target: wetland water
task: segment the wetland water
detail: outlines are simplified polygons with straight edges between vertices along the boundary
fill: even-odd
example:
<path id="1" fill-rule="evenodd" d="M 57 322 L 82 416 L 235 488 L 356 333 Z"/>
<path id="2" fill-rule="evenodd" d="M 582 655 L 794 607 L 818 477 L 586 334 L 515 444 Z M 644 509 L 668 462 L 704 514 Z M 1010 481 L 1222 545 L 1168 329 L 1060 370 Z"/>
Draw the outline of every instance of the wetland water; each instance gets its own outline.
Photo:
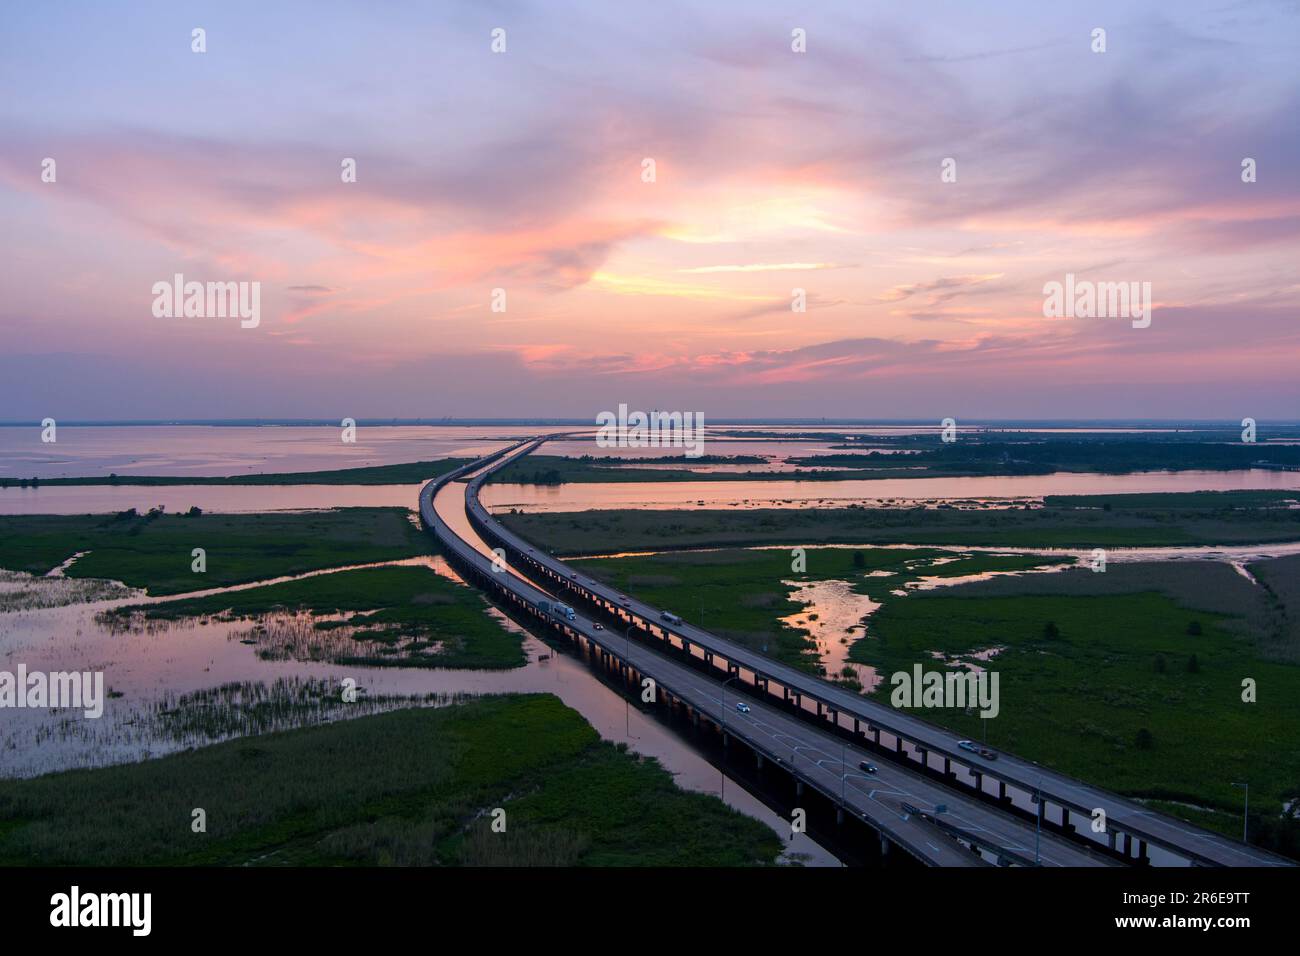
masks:
<path id="1" fill-rule="evenodd" d="M 507 672 L 342 666 L 312 657 L 310 618 L 300 614 L 260 620 L 156 622 L 135 628 L 110 627 L 96 618 L 104 610 L 143 599 L 117 588 L 56 575 L 35 581 L 50 594 L 0 615 L 0 670 L 103 670 L 111 696 L 99 721 L 50 710 L 8 710 L 0 730 L 0 776 L 27 776 L 52 770 L 141 759 L 239 734 L 344 717 L 335 701 L 340 680 L 353 676 L 365 691 L 363 712 L 410 704 L 443 705 L 468 694 L 550 691 L 583 715 L 603 737 L 659 759 L 685 788 L 717 794 L 722 788 L 721 772 L 673 728 L 630 707 L 579 659 L 524 633 L 528 665 Z M 213 475 L 350 467 L 486 453 L 537 427 L 393 429 L 360 428 L 358 446 L 343 445 L 333 428 L 219 428 L 189 426 L 167 429 L 60 428 L 58 447 L 34 448 L 24 429 L 0 429 L 0 476 L 108 474 Z M 864 479 L 838 482 L 764 481 L 578 484 L 559 486 L 488 485 L 483 498 L 490 507 L 556 511 L 608 508 L 780 507 L 974 499 L 999 504 L 1050 494 L 1300 488 L 1300 473 L 1257 471 L 1104 475 L 1063 474 L 1006 478 Z M 255 512 L 358 506 L 416 507 L 419 486 L 201 486 L 0 488 L 0 513 L 95 513 L 165 505 L 168 511 Z M 868 668 L 845 661 L 848 643 L 860 636 L 875 603 L 840 580 L 810 583 L 785 582 L 803 608 L 787 621 L 811 634 L 831 677 L 850 667 L 865 688 L 880 679 Z M 787 841 L 787 856 L 818 864 L 835 864 L 834 856 L 803 834 L 790 841 L 789 825 L 728 776 L 724 799 L 732 806 L 764 822 Z M 1300 552 L 1300 544 L 1233 548 L 1110 549 L 1109 561 L 1192 558 L 1242 562 L 1254 557 Z M 795 442 L 716 442 L 709 453 L 790 454 L 824 450 Z M 463 485 L 455 484 L 439 496 L 438 507 L 468 539 L 485 548 L 463 520 Z M 1056 549 L 962 547 L 955 550 L 1088 555 Z M 292 636 L 289 653 L 268 646 L 267 633 Z M 417 558 L 437 573 L 456 577 L 441 558 Z M 568 443 L 552 452 L 592 453 L 589 443 Z M 28 588 L 33 582 L 4 579 L 0 591 Z M 199 720 L 177 720 L 177 713 L 198 709 Z M 921 587 L 957 583 L 957 579 L 914 582 Z"/>
<path id="2" fill-rule="evenodd" d="M 1062 472 L 1047 475 L 990 477 L 828 480 L 748 480 L 599 483 L 574 483 L 555 486 L 504 484 L 485 484 L 481 498 L 485 506 L 496 512 L 517 508 L 527 512 L 573 511 L 618 509 L 763 508 L 843 507 L 849 504 L 878 505 L 891 499 L 948 501 L 974 499 L 995 502 L 999 499 L 1037 500 L 1047 495 L 1066 495 L 1251 490 L 1300 490 L 1300 471 L 1286 472 L 1263 469 L 1220 472 L 1203 471 L 1149 472 L 1121 475 Z"/>
<path id="3" fill-rule="evenodd" d="M 0 613 L 0 669 L 14 671 L 21 662 L 31 671 L 103 671 L 109 695 L 102 718 L 88 721 L 77 712 L 42 709 L 8 709 L 0 729 L 0 777 L 29 776 L 55 770 L 139 760 L 249 732 L 261 732 L 346 716 L 337 702 L 340 681 L 351 676 L 364 691 L 362 713 L 418 703 L 439 707 L 467 695 L 513 692 L 551 692 L 577 711 L 606 739 L 658 760 L 684 789 L 720 795 L 734 808 L 769 825 L 786 843 L 785 859 L 811 865 L 837 865 L 836 857 L 805 834 L 791 835 L 789 825 L 735 779 L 726 778 L 673 727 L 628 706 L 619 692 L 601 682 L 582 659 L 546 645 L 492 608 L 490 613 L 523 638 L 529 662 L 523 667 L 502 671 L 346 666 L 304 658 L 302 640 L 313 640 L 308 615 L 272 615 L 253 620 L 152 621 L 135 627 L 110 626 L 97 618 L 103 611 L 126 604 L 172 600 L 130 594 L 112 599 Z M 463 484 L 451 484 L 438 500 L 439 510 L 455 519 L 459 532 L 472 535 L 463 519 Z M 461 580 L 441 557 L 422 557 L 392 564 L 423 564 L 452 579 Z M 283 656 L 284 644 L 271 647 L 267 634 L 296 636 L 297 653 Z M 51 577 L 34 580 L 52 588 L 68 588 L 70 579 Z M 197 716 L 179 717 L 180 704 L 198 708 Z"/>
<path id="4" fill-rule="evenodd" d="M 1300 490 L 1300 473 L 1256 469 L 1226 472 L 1151 472 L 1123 475 L 1064 473 L 1036 476 L 957 478 L 867 479 L 820 481 L 775 479 L 765 480 L 575 483 L 556 485 L 486 484 L 480 499 L 494 513 L 516 508 L 529 512 L 548 512 L 619 509 L 768 508 L 842 507 L 852 504 L 882 506 L 897 503 L 968 501 L 993 507 L 1034 502 L 1047 495 L 1253 490 Z M 160 504 L 172 513 L 196 506 L 209 513 L 238 513 L 371 506 L 415 508 L 420 485 L 294 485 L 60 486 L 0 488 L 0 514 L 77 514 L 118 512 L 133 507 L 142 512 Z"/>

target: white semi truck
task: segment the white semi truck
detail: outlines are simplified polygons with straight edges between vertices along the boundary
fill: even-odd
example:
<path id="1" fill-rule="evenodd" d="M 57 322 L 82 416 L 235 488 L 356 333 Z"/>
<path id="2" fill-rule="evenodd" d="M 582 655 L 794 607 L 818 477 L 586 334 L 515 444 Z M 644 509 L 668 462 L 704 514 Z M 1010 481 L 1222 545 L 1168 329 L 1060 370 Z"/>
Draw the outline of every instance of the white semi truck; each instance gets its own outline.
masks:
<path id="1" fill-rule="evenodd" d="M 542 600 L 537 603 L 540 610 L 562 620 L 572 621 L 576 621 L 576 613 L 572 607 L 562 603 Z"/>

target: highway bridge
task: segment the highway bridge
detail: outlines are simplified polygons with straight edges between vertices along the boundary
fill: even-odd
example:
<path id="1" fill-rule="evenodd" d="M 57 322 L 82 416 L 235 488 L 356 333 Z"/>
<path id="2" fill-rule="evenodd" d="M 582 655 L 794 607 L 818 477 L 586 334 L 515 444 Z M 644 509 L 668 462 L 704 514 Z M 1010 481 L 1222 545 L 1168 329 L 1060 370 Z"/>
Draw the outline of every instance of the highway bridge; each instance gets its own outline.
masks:
<path id="1" fill-rule="evenodd" d="M 728 746 L 740 743 L 753 752 L 755 760 L 786 771 L 795 780 L 797 794 L 809 789 L 882 835 L 882 849 L 895 846 L 930 865 L 978 866 L 990 863 L 1057 866 L 1105 865 L 1111 862 L 1028 822 L 961 795 L 907 767 L 897 766 L 777 706 L 725 686 L 698 667 L 604 627 L 600 621 L 576 613 L 573 621 L 561 620 L 545 610 L 556 597 L 498 561 L 489 549 L 459 535 L 446 519 L 446 509 L 465 508 L 466 497 L 454 487 L 454 482 L 501 459 L 501 452 L 431 481 L 420 493 L 420 515 L 425 526 L 434 533 L 455 565 L 472 582 L 486 589 L 506 610 L 550 628 L 594 654 L 597 660 L 625 678 L 628 693 L 639 693 L 643 678 L 654 680 L 657 705 L 681 711 L 695 723 L 708 722 L 718 729 Z M 878 766 L 874 774 L 859 769 L 864 760 Z M 743 701 L 748 711 L 736 709 Z"/>
<path id="2" fill-rule="evenodd" d="M 545 624 L 592 653 L 638 688 L 644 678 L 654 681 L 659 702 L 717 726 L 724 742 L 739 741 L 761 762 L 772 761 L 794 778 L 798 793 L 809 786 L 844 814 L 865 822 L 881 835 L 882 848 L 895 845 L 930 865 L 980 865 L 986 863 L 1070 866 L 1160 863 L 1174 865 L 1289 865 L 1287 860 L 1181 822 L 1006 753 L 991 761 L 964 751 L 949 731 L 768 658 L 686 622 L 667 622 L 661 611 L 578 573 L 497 523 L 477 498 L 486 477 L 555 435 L 520 442 L 431 482 L 421 491 L 420 516 L 468 579 L 485 588 L 503 605 Z M 468 483 L 446 506 L 461 508 L 487 548 L 456 533 L 435 506 L 435 497 L 462 479 Z M 573 621 L 559 620 L 546 610 L 559 597 L 580 607 Z M 1106 832 L 1094 834 L 1091 825 L 1096 808 L 1106 811 Z M 863 761 L 876 767 L 874 774 L 860 770 Z M 507 560 L 494 560 L 491 548 L 500 550 Z"/>

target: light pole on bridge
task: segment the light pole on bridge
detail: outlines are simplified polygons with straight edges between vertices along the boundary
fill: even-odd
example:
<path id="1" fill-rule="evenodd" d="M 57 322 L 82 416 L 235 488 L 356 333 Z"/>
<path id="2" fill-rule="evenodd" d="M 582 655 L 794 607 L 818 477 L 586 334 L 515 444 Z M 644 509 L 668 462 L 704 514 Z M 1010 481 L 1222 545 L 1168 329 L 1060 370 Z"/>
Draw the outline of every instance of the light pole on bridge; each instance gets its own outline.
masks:
<path id="1" fill-rule="evenodd" d="M 1243 813 L 1243 843 L 1248 843 L 1248 822 L 1249 800 L 1249 786 L 1248 782 L 1232 782 L 1230 786 L 1244 789 L 1245 793 L 1245 805 Z"/>
<path id="2" fill-rule="evenodd" d="M 630 652 L 630 632 L 635 625 L 630 622 L 625 632 L 625 661 L 629 670 L 629 674 L 631 673 Z M 630 698 L 626 692 L 625 687 L 625 735 L 629 740 L 633 739 L 630 734 Z M 633 692 L 635 692 L 635 685 L 633 685 Z"/>
<path id="3" fill-rule="evenodd" d="M 1035 786 L 1035 801 L 1036 819 L 1035 842 L 1035 866 L 1041 866 L 1040 853 L 1041 826 L 1043 815 L 1043 807 L 1041 793 L 1041 784 L 1042 776 L 1040 775 Z"/>

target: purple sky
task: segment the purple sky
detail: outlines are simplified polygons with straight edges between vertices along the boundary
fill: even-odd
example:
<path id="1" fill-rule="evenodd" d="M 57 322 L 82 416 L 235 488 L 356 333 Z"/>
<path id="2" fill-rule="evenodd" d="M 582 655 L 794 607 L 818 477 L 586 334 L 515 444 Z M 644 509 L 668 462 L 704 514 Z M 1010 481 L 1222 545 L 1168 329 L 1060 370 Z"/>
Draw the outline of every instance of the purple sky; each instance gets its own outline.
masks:
<path id="1" fill-rule="evenodd" d="M 8 5 L 0 12 L 0 211 L 8 239 L 0 281 L 0 418 L 569 416 L 588 419 L 621 403 L 731 417 L 989 418 L 1300 418 L 1300 71 L 1300 6 L 1295 2 L 1063 3 L 926 3 L 52 3 Z M 1044 285 L 1070 274 L 1084 281 L 1150 283 L 1155 316 L 1145 329 L 1122 317 L 1044 318 Z M 154 316 L 154 283 L 186 280 L 260 283 L 260 319 Z M 192 53 L 192 29 L 206 30 L 206 53 Z M 342 182 L 343 159 L 356 159 L 357 182 Z M 506 52 L 491 51 L 493 28 L 505 29 Z M 1258 181 L 1242 182 L 1243 159 L 1254 159 Z M 806 30 L 806 53 L 791 50 L 794 29 Z M 506 290 L 506 311 L 492 311 L 493 289 Z M 1105 29 L 1106 52 L 1093 52 L 1093 29 Z M 806 312 L 792 311 L 793 289 L 804 289 Z M 42 181 L 44 159 L 55 160 L 55 182 Z"/>

